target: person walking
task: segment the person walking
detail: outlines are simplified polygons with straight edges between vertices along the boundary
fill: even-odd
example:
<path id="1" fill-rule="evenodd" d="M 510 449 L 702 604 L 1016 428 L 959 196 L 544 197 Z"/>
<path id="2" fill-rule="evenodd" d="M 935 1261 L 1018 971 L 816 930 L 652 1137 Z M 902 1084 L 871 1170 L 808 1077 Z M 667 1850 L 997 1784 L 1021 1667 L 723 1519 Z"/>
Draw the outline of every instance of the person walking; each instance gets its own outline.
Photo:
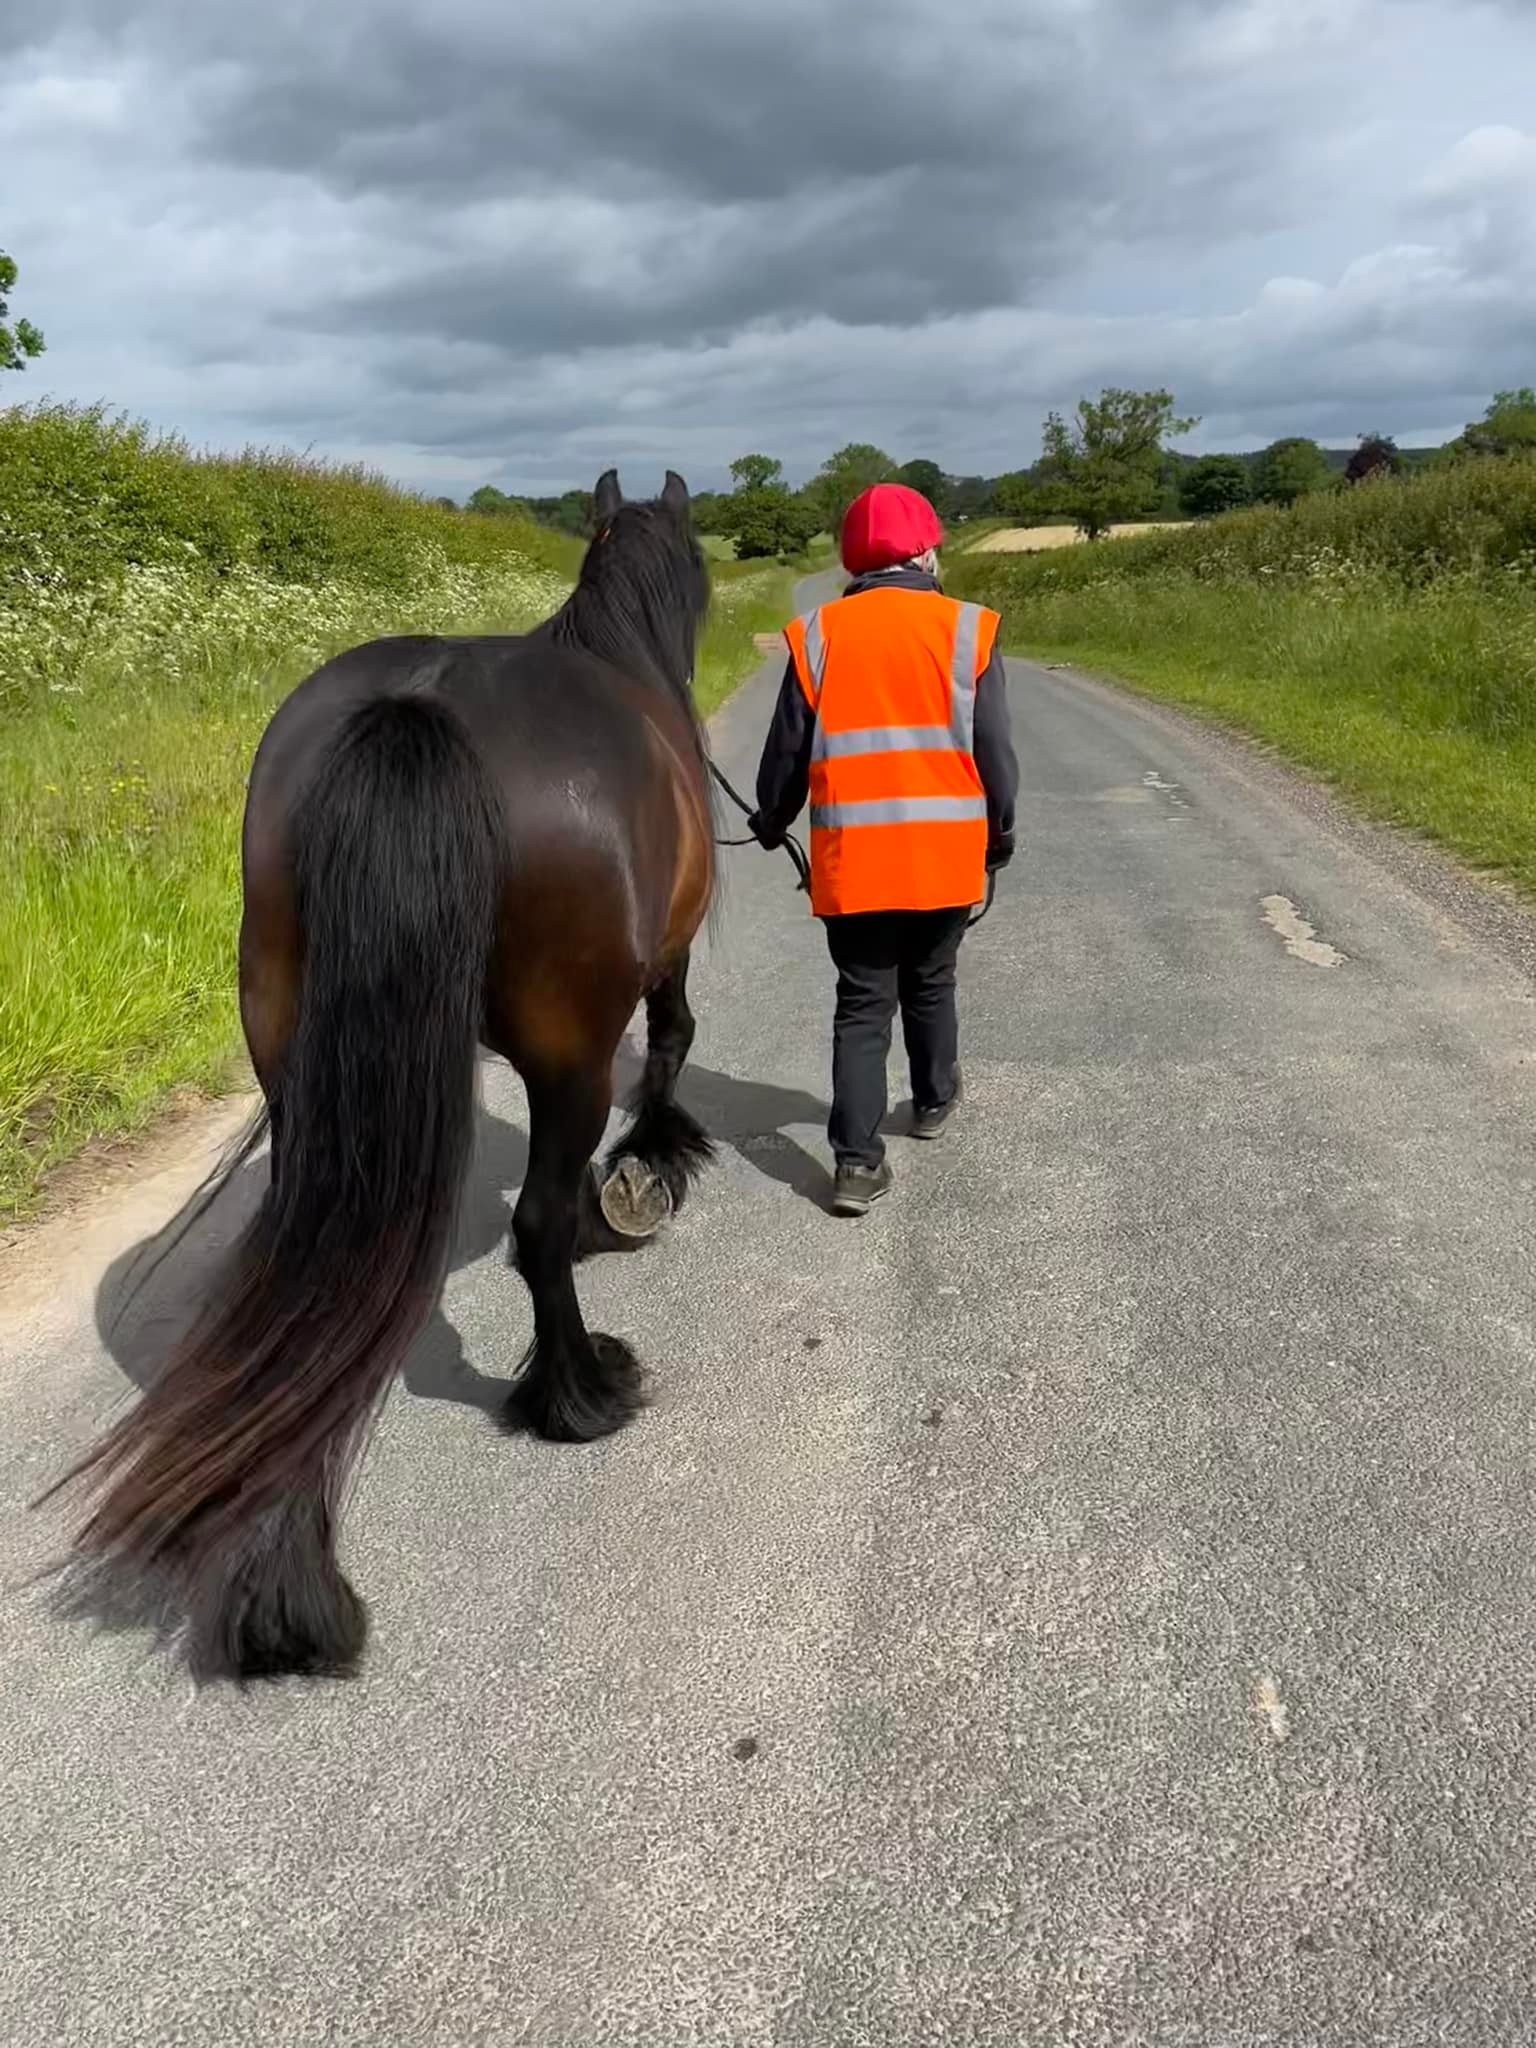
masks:
<path id="1" fill-rule="evenodd" d="M 812 914 L 823 921 L 837 977 L 830 1140 L 835 1160 L 834 1213 L 862 1217 L 893 1185 L 881 1131 L 887 1107 L 887 1063 L 895 1014 L 900 1009 L 914 1105 L 913 1137 L 933 1141 L 947 1129 L 962 1092 L 955 990 L 958 954 L 971 910 L 984 898 L 988 877 L 1012 859 L 1018 770 L 1010 733 L 996 611 L 945 596 L 937 569 L 942 526 L 930 501 L 904 485 L 877 484 L 852 501 L 842 524 L 839 552 L 851 580 L 843 595 L 785 628 L 789 659 L 760 762 L 751 830 L 764 847 L 778 847 L 809 799 Z"/>

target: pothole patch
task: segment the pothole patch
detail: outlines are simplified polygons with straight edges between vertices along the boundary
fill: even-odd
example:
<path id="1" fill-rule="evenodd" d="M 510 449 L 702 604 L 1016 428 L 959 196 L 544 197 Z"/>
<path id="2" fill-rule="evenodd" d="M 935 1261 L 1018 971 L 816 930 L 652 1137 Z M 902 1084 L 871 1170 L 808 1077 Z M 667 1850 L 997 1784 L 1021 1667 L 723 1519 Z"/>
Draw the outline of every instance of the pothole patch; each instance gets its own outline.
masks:
<path id="1" fill-rule="evenodd" d="M 1317 936 L 1314 927 L 1301 914 L 1294 903 L 1286 896 L 1275 894 L 1262 899 L 1260 907 L 1265 921 L 1280 938 L 1291 956 L 1314 966 L 1332 968 L 1346 964 L 1348 956 Z"/>

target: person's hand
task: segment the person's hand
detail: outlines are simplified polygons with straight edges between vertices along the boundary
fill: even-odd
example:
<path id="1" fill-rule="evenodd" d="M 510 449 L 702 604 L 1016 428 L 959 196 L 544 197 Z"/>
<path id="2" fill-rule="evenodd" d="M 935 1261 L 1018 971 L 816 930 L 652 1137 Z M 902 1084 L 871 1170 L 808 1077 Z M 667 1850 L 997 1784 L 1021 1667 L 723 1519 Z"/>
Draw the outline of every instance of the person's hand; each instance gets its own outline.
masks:
<path id="1" fill-rule="evenodd" d="M 747 829 L 764 849 L 770 851 L 778 850 L 784 843 L 782 833 L 775 830 L 764 821 L 760 812 L 754 812 L 747 821 Z"/>
<path id="2" fill-rule="evenodd" d="M 990 874 L 996 873 L 1008 866 L 1014 855 L 1014 839 L 1011 833 L 994 840 L 988 847 L 985 862 L 986 871 Z"/>

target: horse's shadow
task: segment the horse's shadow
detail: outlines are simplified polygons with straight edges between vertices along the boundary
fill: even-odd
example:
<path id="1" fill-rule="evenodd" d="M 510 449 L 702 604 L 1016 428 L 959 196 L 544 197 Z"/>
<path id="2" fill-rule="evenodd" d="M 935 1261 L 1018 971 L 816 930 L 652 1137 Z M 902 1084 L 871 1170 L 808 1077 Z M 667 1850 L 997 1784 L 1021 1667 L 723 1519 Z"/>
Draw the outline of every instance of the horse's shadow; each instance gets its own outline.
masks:
<path id="1" fill-rule="evenodd" d="M 270 1172 L 264 1150 L 243 1163 L 210 1201 L 201 1189 L 163 1229 L 136 1245 L 109 1266 L 97 1288 L 94 1317 L 103 1345 L 131 1382 L 145 1387 L 205 1302 L 211 1280 L 261 1200 Z M 680 1097 L 716 1139 L 738 1151 L 754 1168 L 818 1205 L 825 1201 L 826 1170 L 784 1134 L 788 1126 L 824 1123 L 826 1106 L 806 1093 L 746 1082 L 692 1067 L 685 1070 Z M 526 1171 L 529 1145 L 524 1130 L 481 1109 L 460 1207 L 451 1271 L 476 1263 L 508 1238 L 512 1209 Z M 411 1351 L 401 1375 L 406 1390 L 418 1398 L 454 1402 L 493 1412 L 505 1402 L 509 1382 L 476 1371 L 440 1304 Z M 639 1060 L 626 1051 L 616 1066 L 616 1087 L 625 1092 L 639 1073 Z M 509 1271 L 507 1284 L 520 1288 L 522 1283 Z"/>

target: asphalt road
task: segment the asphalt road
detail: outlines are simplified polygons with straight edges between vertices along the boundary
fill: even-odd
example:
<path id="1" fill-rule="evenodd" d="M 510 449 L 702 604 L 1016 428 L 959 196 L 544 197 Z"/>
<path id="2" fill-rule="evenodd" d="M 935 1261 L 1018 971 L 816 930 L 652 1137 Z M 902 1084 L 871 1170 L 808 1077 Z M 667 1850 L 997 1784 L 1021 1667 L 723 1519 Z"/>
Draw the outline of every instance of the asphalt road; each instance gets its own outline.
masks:
<path id="1" fill-rule="evenodd" d="M 1519 968 L 1520 918 L 1361 831 L 1247 756 L 1085 683 L 1015 663 L 1010 688 L 1025 781 L 1018 860 L 963 957 L 966 1114 L 944 1146 L 893 1145 L 900 1188 L 863 1226 L 822 1213 L 830 970 L 784 861 L 733 853 L 721 933 L 695 974 L 701 1031 L 686 1094 L 723 1139 L 722 1162 L 664 1244 L 584 1270 L 590 1317 L 634 1340 L 656 1375 L 657 1404 L 622 1437 L 586 1451 L 499 1438 L 484 1412 L 526 1344 L 529 1309 L 499 1242 L 524 1155 L 519 1089 L 493 1070 L 460 1256 L 439 1317 L 386 1411 L 345 1529 L 345 1557 L 375 1616 L 369 1664 L 352 1686 L 193 1698 L 139 1637 L 61 1622 L 23 1581 L 50 1557 L 59 1525 L 20 1506 L 120 1401 L 195 1287 L 210 1231 L 200 1230 L 107 1337 L 126 1253 L 173 1205 L 171 1172 L 41 1251 L 0 1341 L 0 2039 L 7 2043 L 758 2045 L 782 2048 L 1519 2044 L 1536 2036 L 1536 1352 L 1532 1334 L 1534 984 Z M 765 673 L 719 723 L 721 759 L 749 777 L 776 678 Z"/>

